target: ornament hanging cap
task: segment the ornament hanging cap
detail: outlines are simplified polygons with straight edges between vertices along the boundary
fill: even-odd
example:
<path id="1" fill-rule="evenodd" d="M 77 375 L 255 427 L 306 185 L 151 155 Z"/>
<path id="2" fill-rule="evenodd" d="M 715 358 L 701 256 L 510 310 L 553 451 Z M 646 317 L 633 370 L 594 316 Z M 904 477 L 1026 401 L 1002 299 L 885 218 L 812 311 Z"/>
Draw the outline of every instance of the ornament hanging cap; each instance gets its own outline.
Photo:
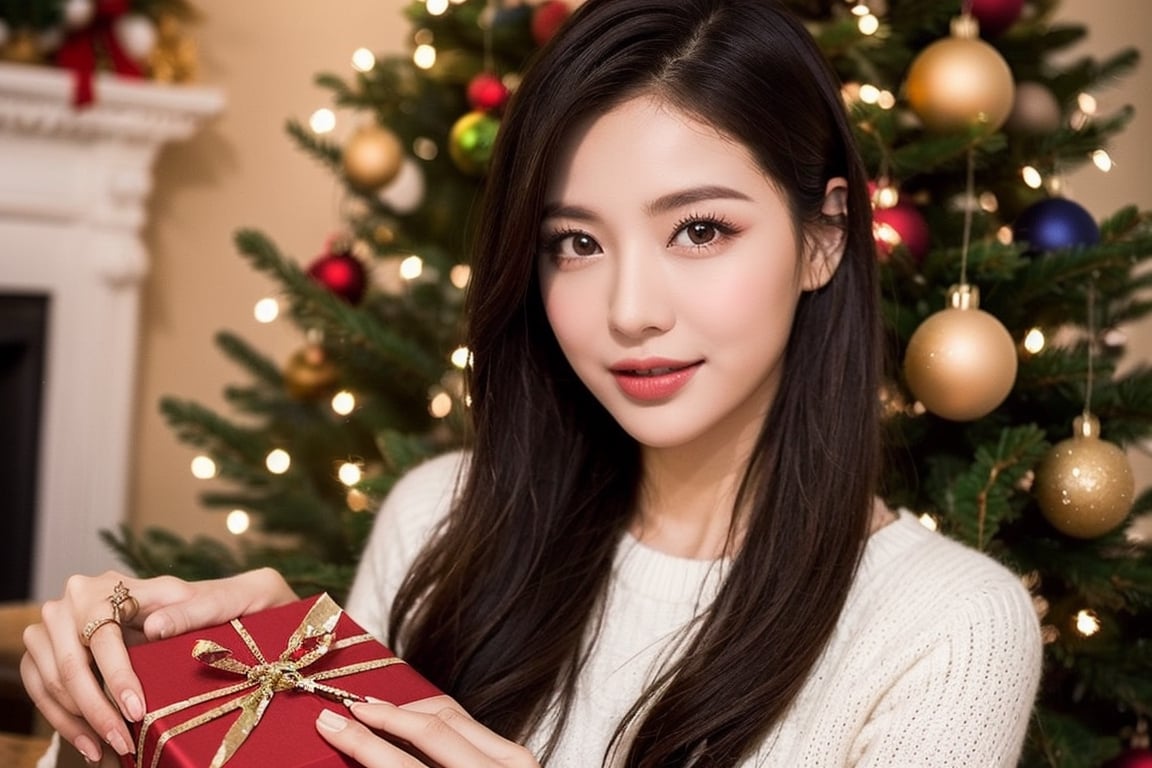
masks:
<path id="1" fill-rule="evenodd" d="M 1073 424 L 1073 436 L 1076 438 L 1100 438 L 1100 425 L 1099 420 L 1088 411 L 1086 409 L 1083 414 L 1075 418 Z"/>
<path id="2" fill-rule="evenodd" d="M 964 310 L 974 310 L 979 308 L 979 287 L 966 283 L 959 283 L 950 287 L 947 294 L 946 304 L 946 308 L 950 308 Z"/>
<path id="3" fill-rule="evenodd" d="M 971 40 L 979 38 L 979 23 L 975 16 L 966 12 L 958 16 L 953 18 L 950 23 L 950 33 L 953 38 Z"/>

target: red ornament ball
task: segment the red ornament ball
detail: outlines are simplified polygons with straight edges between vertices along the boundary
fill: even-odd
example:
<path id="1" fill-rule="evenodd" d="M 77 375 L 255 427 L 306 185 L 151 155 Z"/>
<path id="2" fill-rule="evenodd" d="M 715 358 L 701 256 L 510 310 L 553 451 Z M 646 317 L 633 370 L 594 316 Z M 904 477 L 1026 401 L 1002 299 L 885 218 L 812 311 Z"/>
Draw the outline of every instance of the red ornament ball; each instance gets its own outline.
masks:
<path id="1" fill-rule="evenodd" d="M 1000 35 L 1014 24 L 1020 17 L 1026 0 L 970 0 L 970 9 L 972 14 L 978 21 L 982 35 L 993 37 Z"/>
<path id="2" fill-rule="evenodd" d="M 1152 749 L 1144 748 L 1132 748 L 1108 763 L 1107 768 L 1152 768 Z"/>
<path id="3" fill-rule="evenodd" d="M 470 82 L 467 89 L 467 99 L 474 110 L 489 111 L 497 111 L 503 108 L 509 97 L 509 90 L 494 73 L 482 72 L 474 77 Z"/>
<path id="4" fill-rule="evenodd" d="M 550 40 L 558 29 L 570 14 L 570 10 L 565 0 L 549 0 L 537 7 L 532 16 L 531 29 L 533 37 L 537 44 L 542 46 Z"/>
<path id="5" fill-rule="evenodd" d="M 308 269 L 307 274 L 330 291 L 351 304 L 356 304 L 362 299 L 367 283 L 366 271 L 361 261 L 347 251 L 322 254 Z"/>
<path id="6" fill-rule="evenodd" d="M 904 247 L 916 263 L 921 262 L 930 250 L 930 233 L 927 223 L 915 206 L 905 203 L 899 203 L 893 207 L 875 209 L 873 213 L 873 232 L 876 245 L 877 257 L 881 262 L 887 262 L 896 248 Z"/>

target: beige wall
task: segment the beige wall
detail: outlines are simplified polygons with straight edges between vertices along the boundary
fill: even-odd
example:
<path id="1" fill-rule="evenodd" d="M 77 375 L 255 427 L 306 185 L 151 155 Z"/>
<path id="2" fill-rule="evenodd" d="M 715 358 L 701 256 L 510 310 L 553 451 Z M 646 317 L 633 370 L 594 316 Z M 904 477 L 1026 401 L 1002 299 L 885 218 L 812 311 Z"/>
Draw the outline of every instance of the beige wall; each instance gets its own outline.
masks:
<path id="1" fill-rule="evenodd" d="M 319 165 L 297 150 L 281 129 L 287 116 L 305 117 L 326 102 L 326 93 L 311 84 L 318 71 L 348 73 L 348 55 L 359 45 L 378 50 L 402 50 L 410 27 L 400 13 L 404 0 L 344 0 L 333 5 L 277 0 L 196 0 L 205 17 L 194 33 L 201 50 L 203 81 L 227 91 L 227 112 L 192 141 L 169 149 L 160 157 L 147 241 L 152 251 L 152 272 L 146 285 L 132 488 L 132 521 L 139 526 L 158 524 L 187 534 L 203 532 L 226 537 L 221 513 L 204 513 L 196 501 L 205 484 L 192 478 L 187 467 L 195 451 L 177 441 L 158 414 L 157 401 L 166 394 L 190 398 L 214 407 L 222 405 L 221 390 L 241 376 L 212 346 L 213 335 L 221 328 L 236 330 L 277 359 L 284 360 L 301 342 L 286 323 L 262 326 L 253 322 L 251 308 L 273 286 L 237 256 L 230 241 L 236 227 L 257 227 L 271 236 L 288 252 L 305 262 L 316 256 L 326 236 L 339 227 L 338 185 Z M 1104 110 L 1128 102 L 1138 106 L 1138 119 L 1112 150 L 1118 168 L 1106 177 L 1093 169 L 1070 178 L 1072 195 L 1099 217 L 1128 202 L 1152 210 L 1152 61 L 1147 61 L 1136 76 L 1099 95 Z M 1142 0 L 1064 0 L 1062 16 L 1090 26 L 1086 50 L 1107 52 L 1131 44 L 1152 57 L 1152 29 Z M 1135 357 L 1152 360 L 1152 325 L 1132 332 Z M 1133 454 L 1138 470 L 1152 482 L 1152 460 Z"/>

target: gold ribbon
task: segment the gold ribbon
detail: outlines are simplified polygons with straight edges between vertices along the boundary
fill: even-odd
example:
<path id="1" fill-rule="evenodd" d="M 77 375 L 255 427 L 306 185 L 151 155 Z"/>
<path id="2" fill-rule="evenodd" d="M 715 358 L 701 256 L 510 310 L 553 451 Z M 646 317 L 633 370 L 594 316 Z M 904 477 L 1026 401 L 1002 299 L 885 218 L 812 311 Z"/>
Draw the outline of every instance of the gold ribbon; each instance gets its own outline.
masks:
<path id="1" fill-rule="evenodd" d="M 157 768 L 163 748 L 172 738 L 240 708 L 241 714 L 229 729 L 210 764 L 210 768 L 221 768 L 236 752 L 259 723 L 275 693 L 291 690 L 300 690 L 338 701 L 365 701 L 362 696 L 325 684 L 323 680 L 362 672 L 404 662 L 396 657 L 371 660 L 306 675 L 301 671 L 331 651 L 374 640 L 370 634 L 362 634 L 336 641 L 334 631 L 343 609 L 326 594 L 321 594 L 289 639 L 285 649 L 275 661 L 268 662 L 255 641 L 238 618 L 231 621 L 232 626 L 259 663 L 252 665 L 245 664 L 234 657 L 232 650 L 210 640 L 197 640 L 191 656 L 208 666 L 243 676 L 245 681 L 177 702 L 147 714 L 142 722 L 136 748 L 136 764 L 140 767 L 144 752 L 146 734 L 156 721 L 202 703 L 235 694 L 242 694 L 161 733 L 155 746 L 150 767 Z"/>

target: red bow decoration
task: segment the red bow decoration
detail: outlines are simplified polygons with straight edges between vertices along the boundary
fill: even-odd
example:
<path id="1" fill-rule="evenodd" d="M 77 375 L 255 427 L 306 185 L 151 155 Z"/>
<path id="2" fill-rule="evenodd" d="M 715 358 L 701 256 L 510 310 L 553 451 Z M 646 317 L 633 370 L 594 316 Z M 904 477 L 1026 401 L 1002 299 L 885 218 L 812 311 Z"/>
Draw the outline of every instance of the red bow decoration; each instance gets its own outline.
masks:
<path id="1" fill-rule="evenodd" d="M 72 70 L 75 84 L 73 102 L 76 107 L 84 107 L 94 101 L 94 74 L 101 65 L 108 67 L 115 73 L 130 77 L 144 77 L 144 72 L 140 65 L 129 57 L 115 37 L 114 26 L 115 20 L 129 12 L 131 0 L 96 0 L 96 9 L 92 22 L 84 28 L 71 32 L 63 42 L 55 57 L 56 62 L 59 66 Z"/>

